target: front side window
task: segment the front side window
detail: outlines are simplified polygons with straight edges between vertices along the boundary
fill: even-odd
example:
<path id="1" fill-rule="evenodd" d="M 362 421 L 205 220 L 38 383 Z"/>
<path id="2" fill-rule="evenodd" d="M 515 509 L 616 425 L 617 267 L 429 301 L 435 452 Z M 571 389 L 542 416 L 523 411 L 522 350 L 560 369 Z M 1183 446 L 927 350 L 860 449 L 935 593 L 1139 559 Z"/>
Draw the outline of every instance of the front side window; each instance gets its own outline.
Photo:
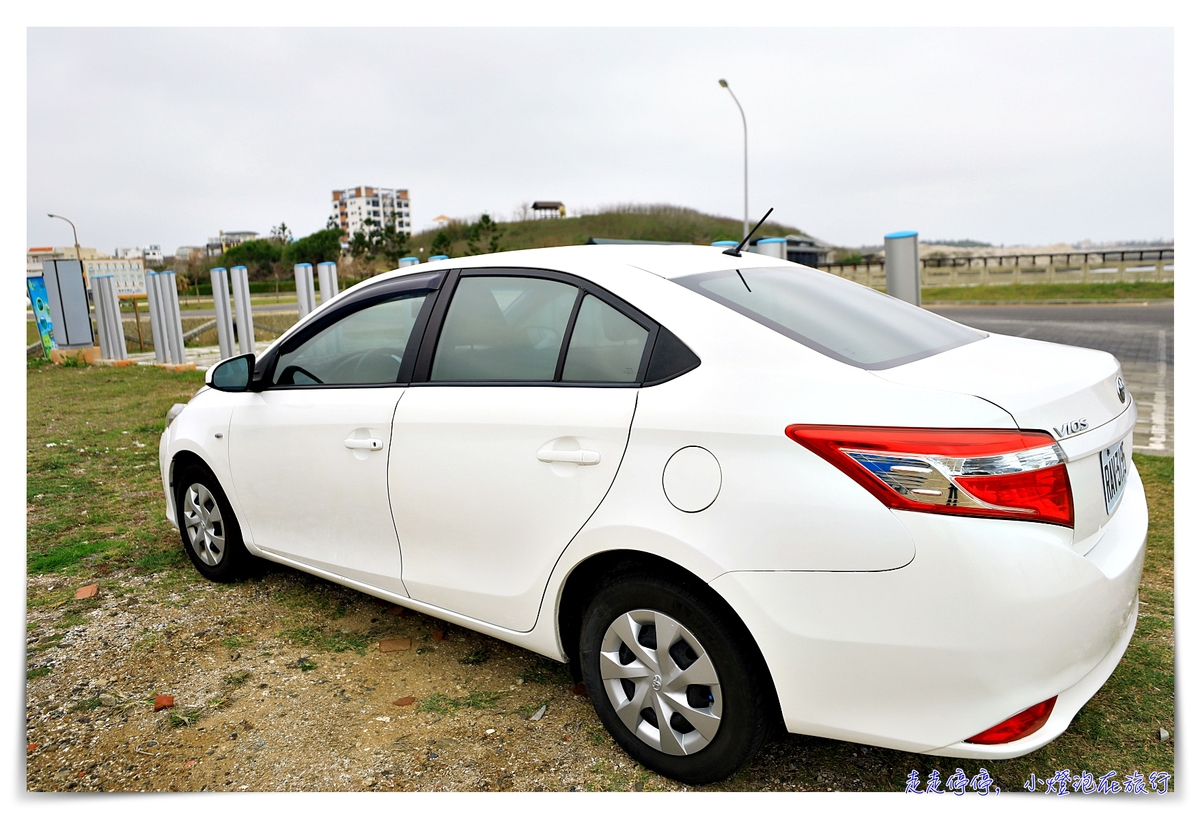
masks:
<path id="1" fill-rule="evenodd" d="M 562 282 L 536 278 L 497 276 L 466 276 L 459 281 L 449 306 L 433 359 L 430 381 L 553 381 L 561 348 L 578 291 L 576 287 Z"/>
<path id="2" fill-rule="evenodd" d="M 890 368 L 942 352 L 984 338 L 986 334 L 837 276 L 801 267 L 774 267 L 733 270 L 687 276 L 675 281 L 833 359 L 869 370 Z"/>
<path id="3" fill-rule="evenodd" d="M 406 295 L 364 308 L 341 319 L 313 335 L 294 349 L 282 354 L 276 364 L 272 382 L 277 385 L 356 385 L 396 383 L 408 341 L 426 298 L 426 292 Z"/>
<path id="4" fill-rule="evenodd" d="M 587 295 L 583 300 L 572 332 L 562 375 L 562 381 L 610 383 L 630 383 L 636 381 L 649 334 L 647 330 L 612 307 L 592 295 Z"/>

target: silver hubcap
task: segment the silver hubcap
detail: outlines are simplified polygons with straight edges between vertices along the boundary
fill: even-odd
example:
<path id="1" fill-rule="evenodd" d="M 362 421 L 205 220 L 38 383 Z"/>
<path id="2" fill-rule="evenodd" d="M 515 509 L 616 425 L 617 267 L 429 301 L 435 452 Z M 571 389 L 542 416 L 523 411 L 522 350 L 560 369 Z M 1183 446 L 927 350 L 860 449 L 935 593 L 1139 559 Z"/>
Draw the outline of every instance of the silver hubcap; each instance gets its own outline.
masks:
<path id="1" fill-rule="evenodd" d="M 220 563 L 225 551 L 225 531 L 220 509 L 215 498 L 205 486 L 195 482 L 186 491 L 184 496 L 183 511 L 184 522 L 187 536 L 192 548 L 203 563 L 214 567 Z"/>
<path id="2" fill-rule="evenodd" d="M 619 718 L 641 740 L 655 749 L 670 755 L 685 755 L 698 752 L 712 741 L 720 725 L 722 698 L 717 674 L 703 647 L 693 634 L 671 617 L 656 611 L 636 610 L 619 616 L 608 628 L 602 642 L 600 654 L 600 673 L 606 693 Z"/>

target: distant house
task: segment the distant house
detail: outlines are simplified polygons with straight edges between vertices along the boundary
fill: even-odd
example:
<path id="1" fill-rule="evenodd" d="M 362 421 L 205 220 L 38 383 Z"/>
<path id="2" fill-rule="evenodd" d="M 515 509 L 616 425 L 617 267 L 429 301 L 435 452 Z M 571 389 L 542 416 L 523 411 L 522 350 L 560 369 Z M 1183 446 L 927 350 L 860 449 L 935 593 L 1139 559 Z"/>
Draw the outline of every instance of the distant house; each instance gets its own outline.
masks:
<path id="1" fill-rule="evenodd" d="M 788 234 L 787 238 L 786 259 L 790 261 L 812 267 L 828 263 L 831 249 L 827 246 L 812 238 L 793 234 Z"/>
<path id="2" fill-rule="evenodd" d="M 77 259 L 75 246 L 65 247 L 29 247 L 27 253 L 26 275 L 41 275 L 43 262 L 48 260 L 67 259 Z M 80 258 L 84 260 L 103 257 L 93 248 L 79 247 Z"/>
<path id="3" fill-rule="evenodd" d="M 566 216 L 566 209 L 562 202 L 556 201 L 535 201 L 532 205 L 532 210 L 535 218 L 560 218 Z"/>
<path id="4" fill-rule="evenodd" d="M 445 215 L 439 215 L 433 219 L 434 229 L 443 230 L 449 227 L 454 220 Z"/>

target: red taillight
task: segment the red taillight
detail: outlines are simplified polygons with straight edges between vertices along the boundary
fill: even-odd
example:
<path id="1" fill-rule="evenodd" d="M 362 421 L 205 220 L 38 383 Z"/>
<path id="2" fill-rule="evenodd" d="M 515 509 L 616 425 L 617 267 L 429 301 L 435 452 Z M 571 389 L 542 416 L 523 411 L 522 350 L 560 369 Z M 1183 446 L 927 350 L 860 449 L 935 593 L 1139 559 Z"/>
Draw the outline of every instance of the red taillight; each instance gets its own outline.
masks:
<path id="1" fill-rule="evenodd" d="M 1043 432 L 970 429 L 921 429 L 890 427 L 856 427 L 797 424 L 787 427 L 785 434 L 843 471 L 891 508 L 946 514 L 1028 520 L 1073 526 L 1073 504 L 1064 455 L 1051 436 Z"/>
<path id="2" fill-rule="evenodd" d="M 998 724 L 966 740 L 967 743 L 990 745 L 1009 743 L 1029 736 L 1045 725 L 1050 716 L 1057 697 L 1055 696 L 1013 716 Z"/>

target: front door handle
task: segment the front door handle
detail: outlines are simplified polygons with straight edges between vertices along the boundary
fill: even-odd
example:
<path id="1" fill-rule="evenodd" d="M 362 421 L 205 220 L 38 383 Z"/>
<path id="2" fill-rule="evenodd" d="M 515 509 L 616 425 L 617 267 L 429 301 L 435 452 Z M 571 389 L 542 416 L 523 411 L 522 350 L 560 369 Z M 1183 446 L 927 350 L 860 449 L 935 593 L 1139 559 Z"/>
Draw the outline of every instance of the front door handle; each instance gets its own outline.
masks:
<path id="1" fill-rule="evenodd" d="M 543 449 L 536 455 L 541 462 L 553 463 L 558 462 L 582 465 L 594 465 L 600 463 L 600 454 L 594 451 L 584 450 L 561 451 L 549 449 Z"/>
<path id="2" fill-rule="evenodd" d="M 377 438 L 359 439 L 361 438 L 347 438 L 344 442 L 347 449 L 360 449 L 373 451 L 377 451 L 383 449 L 383 441 Z"/>

